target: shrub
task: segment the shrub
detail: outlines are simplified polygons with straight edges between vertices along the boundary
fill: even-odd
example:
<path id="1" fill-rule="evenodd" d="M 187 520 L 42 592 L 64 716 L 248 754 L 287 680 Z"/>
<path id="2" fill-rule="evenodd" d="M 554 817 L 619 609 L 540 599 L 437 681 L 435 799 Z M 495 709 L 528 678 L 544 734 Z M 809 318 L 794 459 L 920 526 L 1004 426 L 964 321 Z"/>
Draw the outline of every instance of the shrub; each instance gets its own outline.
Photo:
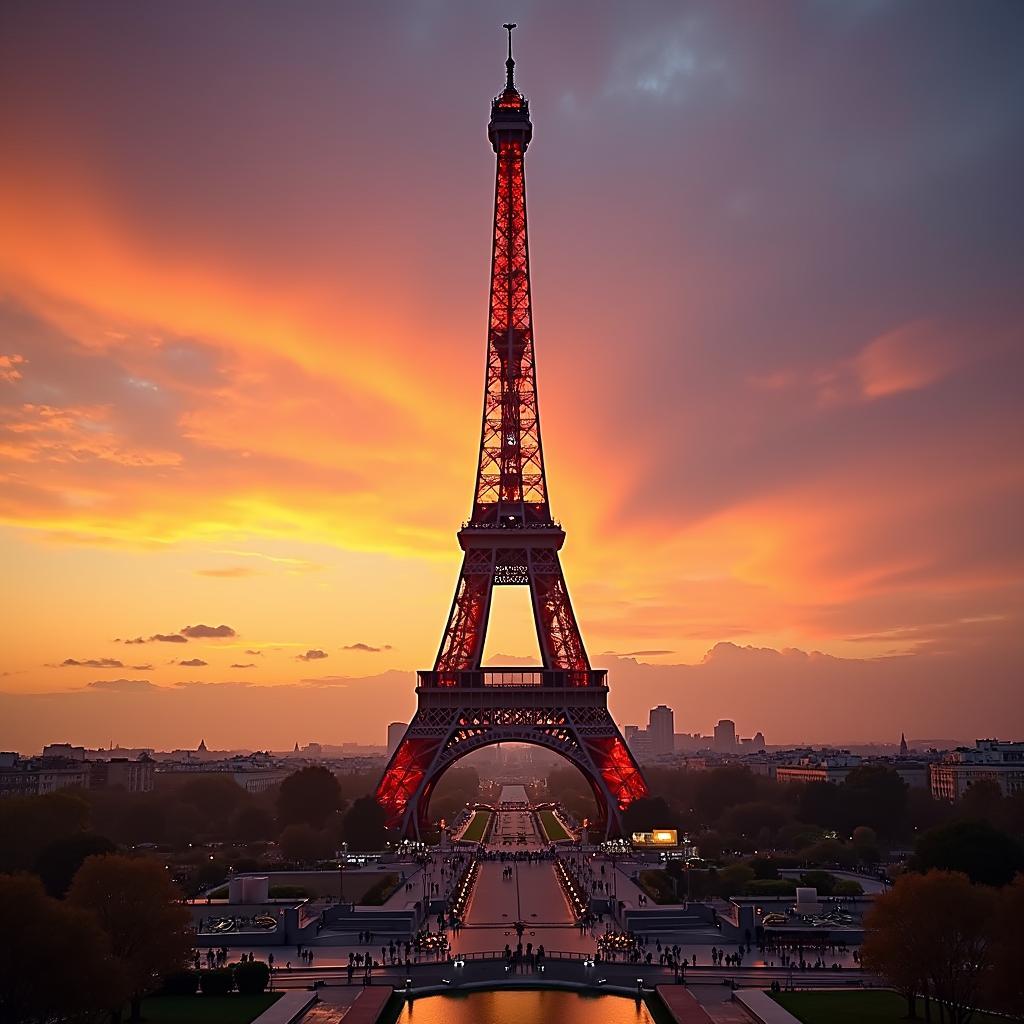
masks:
<path id="1" fill-rule="evenodd" d="M 645 870 L 640 872 L 639 879 L 639 887 L 657 904 L 678 903 L 674 884 L 670 877 L 663 870 Z"/>
<path id="2" fill-rule="evenodd" d="M 169 974 L 165 979 L 162 990 L 163 994 L 176 996 L 195 995 L 199 985 L 199 972 L 186 969 Z"/>
<path id="3" fill-rule="evenodd" d="M 831 873 L 820 870 L 804 871 L 800 876 L 800 886 L 815 887 L 819 896 L 829 896 L 833 894 L 837 879 Z"/>
<path id="4" fill-rule="evenodd" d="M 796 884 L 792 879 L 756 879 L 747 883 L 743 888 L 743 894 L 753 896 L 789 896 L 795 894 Z"/>
<path id="5" fill-rule="evenodd" d="M 259 961 L 247 961 L 236 964 L 234 968 L 234 981 L 239 993 L 245 995 L 255 995 L 264 992 L 270 980 L 270 969 L 266 963 Z"/>
<path id="6" fill-rule="evenodd" d="M 269 898 L 274 899 L 281 899 L 304 898 L 309 896 L 307 889 L 301 886 L 293 885 L 280 885 L 270 887 L 268 893 Z"/>
<path id="7" fill-rule="evenodd" d="M 200 989 L 203 995 L 218 996 L 225 995 L 231 992 L 234 984 L 234 978 L 232 970 L 228 968 L 217 968 L 201 972 L 199 982 Z"/>
<path id="8" fill-rule="evenodd" d="M 837 896 L 858 896 L 863 894 L 863 887 L 859 882 L 849 879 L 837 879 L 834 884 L 832 895 Z"/>
<path id="9" fill-rule="evenodd" d="M 371 886 L 364 894 L 360 901 L 360 905 L 378 906 L 382 905 L 395 889 L 399 883 L 398 875 L 392 873 L 386 875 Z"/>

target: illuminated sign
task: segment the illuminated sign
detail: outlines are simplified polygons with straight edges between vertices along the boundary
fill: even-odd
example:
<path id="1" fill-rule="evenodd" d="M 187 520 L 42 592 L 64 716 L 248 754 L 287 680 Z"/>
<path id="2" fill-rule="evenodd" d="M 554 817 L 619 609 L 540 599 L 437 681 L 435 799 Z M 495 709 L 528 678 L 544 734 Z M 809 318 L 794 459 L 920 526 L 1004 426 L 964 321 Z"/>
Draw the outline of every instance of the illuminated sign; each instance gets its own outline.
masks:
<path id="1" fill-rule="evenodd" d="M 676 829 L 656 829 L 650 832 L 633 832 L 632 837 L 632 845 L 640 847 L 674 847 L 678 845 L 678 834 Z"/>

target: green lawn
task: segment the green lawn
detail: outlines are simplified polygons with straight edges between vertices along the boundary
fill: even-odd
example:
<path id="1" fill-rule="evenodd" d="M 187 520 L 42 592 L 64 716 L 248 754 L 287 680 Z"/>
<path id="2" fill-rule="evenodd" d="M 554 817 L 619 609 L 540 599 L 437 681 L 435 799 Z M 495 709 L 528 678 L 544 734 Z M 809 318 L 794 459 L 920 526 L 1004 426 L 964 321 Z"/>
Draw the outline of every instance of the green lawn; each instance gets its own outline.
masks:
<path id="1" fill-rule="evenodd" d="M 223 996 L 151 996 L 142 1002 L 142 1019 L 150 1024 L 248 1024 L 261 1014 L 280 997 L 281 993 L 266 993 L 254 996 L 234 994 Z"/>
<path id="2" fill-rule="evenodd" d="M 544 831 L 549 841 L 555 842 L 572 838 L 558 820 L 553 811 L 548 809 L 538 811 L 538 816 Z"/>
<path id="3" fill-rule="evenodd" d="M 491 817 L 491 813 L 487 811 L 475 811 L 472 819 L 461 837 L 462 840 L 475 842 L 479 842 L 483 840 L 487 828 Z"/>
<path id="4" fill-rule="evenodd" d="M 908 1020 L 906 999 L 895 993 L 886 991 L 810 991 L 772 993 L 772 998 L 805 1024 L 903 1024 Z M 972 1019 L 972 1024 L 1005 1024 L 1006 1019 L 978 1012 Z M 917 1011 L 919 1021 L 924 1021 L 923 1001 L 918 998 Z M 938 1020 L 937 1013 L 933 1006 L 933 1020 Z"/>

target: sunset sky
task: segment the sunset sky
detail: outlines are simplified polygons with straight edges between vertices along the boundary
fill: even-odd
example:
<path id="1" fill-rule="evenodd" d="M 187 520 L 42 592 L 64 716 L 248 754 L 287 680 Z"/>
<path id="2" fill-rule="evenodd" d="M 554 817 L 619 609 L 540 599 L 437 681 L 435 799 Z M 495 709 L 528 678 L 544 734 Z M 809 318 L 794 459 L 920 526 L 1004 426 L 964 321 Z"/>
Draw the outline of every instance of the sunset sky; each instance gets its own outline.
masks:
<path id="1" fill-rule="evenodd" d="M 503 83 L 503 20 L 516 20 L 517 82 L 530 100 L 535 129 L 527 170 L 539 386 L 552 508 L 568 533 L 563 562 L 592 662 L 608 669 L 619 722 L 643 720 L 652 702 L 674 705 L 678 731 L 708 731 L 720 716 L 776 742 L 1024 735 L 1024 59 L 1024 6 L 1015 1 L 816 0 L 770 3 L 266 3 L 181 3 L 5 3 L 0 19 L 0 749 L 38 750 L 45 741 L 289 748 L 295 740 L 382 742 L 384 724 L 413 712 L 413 669 L 431 667 L 461 560 L 454 534 L 470 508 L 482 396 L 494 158 L 485 135 L 490 100 Z M 526 590 L 498 591 L 487 655 L 531 658 Z"/>

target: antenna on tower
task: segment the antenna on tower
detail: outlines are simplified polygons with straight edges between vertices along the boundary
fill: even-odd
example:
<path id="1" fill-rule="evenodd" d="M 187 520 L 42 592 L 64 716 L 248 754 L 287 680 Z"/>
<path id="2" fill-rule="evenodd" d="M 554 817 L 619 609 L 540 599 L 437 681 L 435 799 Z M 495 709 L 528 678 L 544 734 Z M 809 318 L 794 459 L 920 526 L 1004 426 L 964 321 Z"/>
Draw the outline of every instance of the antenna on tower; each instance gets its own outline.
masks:
<path id="1" fill-rule="evenodd" d="M 507 73 L 507 89 L 514 89 L 514 67 L 515 63 L 512 54 L 512 30 L 517 27 L 516 23 L 504 23 L 503 28 L 508 32 L 508 55 L 506 63 Z"/>

